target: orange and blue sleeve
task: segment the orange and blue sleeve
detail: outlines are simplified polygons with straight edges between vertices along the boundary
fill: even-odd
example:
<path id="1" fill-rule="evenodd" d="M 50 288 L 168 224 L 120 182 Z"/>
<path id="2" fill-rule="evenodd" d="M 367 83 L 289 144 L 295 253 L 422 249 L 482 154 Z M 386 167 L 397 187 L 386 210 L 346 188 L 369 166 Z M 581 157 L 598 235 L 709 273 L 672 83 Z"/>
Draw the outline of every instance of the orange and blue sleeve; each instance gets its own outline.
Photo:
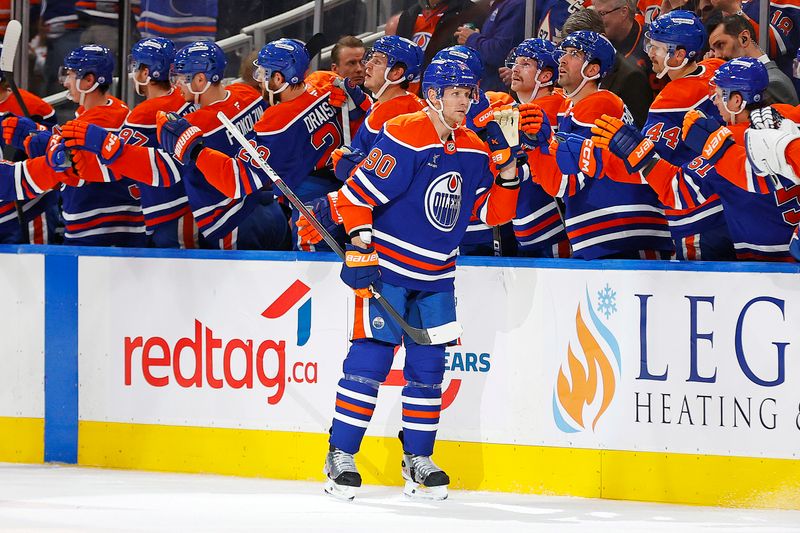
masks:
<path id="1" fill-rule="evenodd" d="M 125 144 L 122 153 L 108 168 L 112 171 L 112 177 L 128 178 L 147 185 L 163 187 L 168 187 L 181 179 L 180 171 L 177 164 L 171 156 L 158 149 L 129 144 Z"/>

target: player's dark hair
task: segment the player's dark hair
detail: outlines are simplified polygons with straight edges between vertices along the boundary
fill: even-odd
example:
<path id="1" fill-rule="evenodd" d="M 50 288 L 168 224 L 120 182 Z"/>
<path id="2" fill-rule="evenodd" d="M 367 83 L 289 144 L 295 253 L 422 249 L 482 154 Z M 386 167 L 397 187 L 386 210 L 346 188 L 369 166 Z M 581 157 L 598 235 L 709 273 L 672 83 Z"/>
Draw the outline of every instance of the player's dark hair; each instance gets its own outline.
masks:
<path id="1" fill-rule="evenodd" d="M 733 14 L 733 15 L 724 16 L 714 29 L 721 24 L 723 28 L 723 32 L 728 35 L 737 38 L 744 31 L 748 31 L 751 39 L 755 39 L 755 30 L 749 20 L 740 15 Z"/>
<path id="2" fill-rule="evenodd" d="M 171 89 L 171 85 L 169 81 L 167 80 L 155 81 L 157 80 L 151 80 L 151 84 L 160 89 L 165 91 L 169 91 Z"/>
<path id="3" fill-rule="evenodd" d="M 395 64 L 392 68 L 397 67 L 403 68 L 404 70 L 404 76 L 406 71 L 407 73 L 408 68 L 406 64 L 398 61 Z M 409 88 L 410 82 L 407 80 L 405 80 L 399 84 L 400 88 L 401 88 L 405 90 Z"/>

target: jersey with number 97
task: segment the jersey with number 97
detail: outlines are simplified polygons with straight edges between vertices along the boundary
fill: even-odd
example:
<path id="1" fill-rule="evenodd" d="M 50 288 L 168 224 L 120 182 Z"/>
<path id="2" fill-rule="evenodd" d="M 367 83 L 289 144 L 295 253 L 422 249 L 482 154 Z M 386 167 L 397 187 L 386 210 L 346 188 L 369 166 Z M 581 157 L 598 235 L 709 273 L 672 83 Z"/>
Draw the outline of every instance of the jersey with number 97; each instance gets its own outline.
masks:
<path id="1" fill-rule="evenodd" d="M 173 112 L 180 116 L 193 112 L 194 106 L 186 102 L 179 91 L 173 90 L 168 95 L 146 100 L 135 107 L 127 117 L 119 136 L 127 145 L 141 146 L 158 149 L 159 145 L 156 135 L 156 115 L 158 111 Z M 156 187 L 142 183 L 138 184 L 148 234 L 158 230 L 158 226 L 191 212 L 183 182 L 178 181 L 169 187 Z M 154 182 L 158 182 L 158 178 L 154 175 Z"/>

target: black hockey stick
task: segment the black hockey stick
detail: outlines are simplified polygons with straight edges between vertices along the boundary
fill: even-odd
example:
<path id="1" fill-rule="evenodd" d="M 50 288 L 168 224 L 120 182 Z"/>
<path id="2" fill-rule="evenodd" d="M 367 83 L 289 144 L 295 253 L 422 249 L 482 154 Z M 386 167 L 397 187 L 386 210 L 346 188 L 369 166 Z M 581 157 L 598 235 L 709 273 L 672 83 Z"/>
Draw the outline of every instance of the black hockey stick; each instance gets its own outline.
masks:
<path id="1" fill-rule="evenodd" d="M 325 45 L 325 35 L 322 33 L 316 33 L 311 37 L 305 45 L 305 48 L 309 56 L 309 59 L 312 60 L 316 55 L 320 53 L 322 49 Z"/>
<path id="2" fill-rule="evenodd" d="M 280 176 L 270 167 L 256 149 L 244 136 L 223 112 L 218 112 L 217 117 L 228 131 L 248 153 L 254 162 L 264 169 L 268 176 L 289 201 L 311 224 L 320 234 L 333 251 L 344 261 L 346 255 L 338 243 L 310 212 L 304 204 L 284 182 Z M 417 345 L 433 345 L 444 344 L 458 338 L 461 334 L 461 326 L 454 322 L 431 328 L 416 328 L 407 323 L 382 295 L 371 287 L 370 289 L 377 301 L 384 309 L 400 326 L 403 330 Z"/>
<path id="3" fill-rule="evenodd" d="M 15 58 L 21 35 L 22 29 L 20 22 L 16 20 L 10 20 L 7 25 L 3 41 L 3 48 L 0 54 L 0 70 L 8 82 L 13 94 L 21 109 L 26 118 L 30 118 L 30 114 L 16 84 L 13 74 Z M 31 243 L 30 232 L 24 218 L 23 202 L 16 200 L 15 207 L 22 236 L 29 243 Z"/>
<path id="4" fill-rule="evenodd" d="M 500 226 L 492 226 L 493 249 L 493 253 L 495 257 L 499 257 L 503 255 L 502 250 L 502 242 L 501 231 Z"/>

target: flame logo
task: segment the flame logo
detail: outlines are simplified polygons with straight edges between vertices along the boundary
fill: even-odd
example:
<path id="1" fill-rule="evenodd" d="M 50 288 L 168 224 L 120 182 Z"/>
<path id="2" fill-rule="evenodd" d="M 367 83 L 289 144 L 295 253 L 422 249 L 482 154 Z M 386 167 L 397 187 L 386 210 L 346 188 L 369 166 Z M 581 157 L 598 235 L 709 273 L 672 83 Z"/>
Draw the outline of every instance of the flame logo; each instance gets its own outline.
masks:
<path id="1" fill-rule="evenodd" d="M 566 367 L 563 362 L 559 370 L 553 396 L 553 413 L 556 424 L 560 430 L 566 433 L 573 433 L 585 430 L 590 422 L 593 431 L 602 416 L 608 409 L 615 395 L 617 381 L 621 371 L 621 361 L 618 342 L 614 336 L 594 312 L 587 286 L 585 301 L 579 302 L 575 316 L 577 342 L 574 350 L 572 340 L 568 343 Z"/>

